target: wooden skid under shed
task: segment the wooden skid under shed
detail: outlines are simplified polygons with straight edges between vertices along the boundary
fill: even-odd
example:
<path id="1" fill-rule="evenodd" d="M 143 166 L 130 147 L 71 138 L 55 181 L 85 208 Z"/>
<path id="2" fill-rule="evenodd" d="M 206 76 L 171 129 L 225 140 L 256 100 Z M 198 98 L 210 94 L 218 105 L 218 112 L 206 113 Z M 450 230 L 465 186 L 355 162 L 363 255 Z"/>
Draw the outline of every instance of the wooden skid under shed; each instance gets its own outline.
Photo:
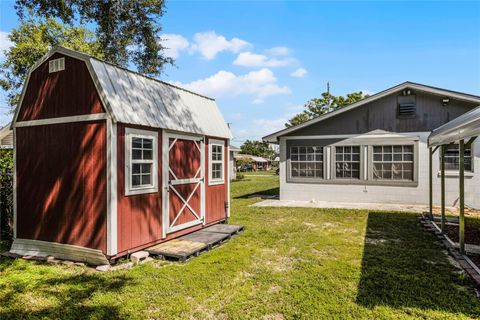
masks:
<path id="1" fill-rule="evenodd" d="M 231 238 L 232 235 L 243 231 L 243 226 L 219 224 L 189 234 L 151 247 L 144 250 L 153 255 L 157 255 L 172 259 L 176 259 L 180 261 L 185 261 L 191 257 L 199 255 L 202 251 L 208 250 L 217 245 L 218 245 Z"/>
<path id="2" fill-rule="evenodd" d="M 203 231 L 210 232 L 219 233 L 223 233 L 232 235 L 237 234 L 243 231 L 243 226 L 236 225 L 222 224 L 217 224 L 203 229 Z"/>
<path id="3" fill-rule="evenodd" d="M 206 244 L 210 248 L 214 246 L 223 242 L 231 237 L 231 236 L 232 235 L 223 233 L 209 232 L 201 230 L 202 231 L 197 231 L 187 235 L 181 237 L 178 239 L 199 242 Z"/>
<path id="4" fill-rule="evenodd" d="M 156 255 L 165 256 L 163 257 L 178 259 L 183 261 L 191 256 L 198 255 L 200 251 L 204 250 L 208 248 L 207 244 L 201 242 L 189 241 L 178 239 L 174 239 L 169 241 L 159 244 L 144 250 L 150 253 L 148 254 Z"/>

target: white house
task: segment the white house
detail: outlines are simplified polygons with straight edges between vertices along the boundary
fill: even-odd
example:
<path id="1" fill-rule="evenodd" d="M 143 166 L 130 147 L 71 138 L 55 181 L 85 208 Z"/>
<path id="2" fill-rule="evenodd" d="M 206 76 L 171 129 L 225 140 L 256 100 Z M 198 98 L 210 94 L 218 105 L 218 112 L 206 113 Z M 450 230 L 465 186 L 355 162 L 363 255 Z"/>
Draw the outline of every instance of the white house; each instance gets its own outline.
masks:
<path id="1" fill-rule="evenodd" d="M 431 131 L 480 105 L 480 96 L 458 92 L 410 82 L 405 82 L 364 99 L 346 107 L 320 116 L 302 124 L 285 129 L 262 138 L 267 142 L 280 144 L 280 200 L 312 200 L 347 202 L 374 203 L 428 204 L 429 194 L 429 150 L 427 144 L 427 139 Z M 465 177 L 465 202 L 468 207 L 480 208 L 480 142 L 476 141 L 472 146 L 465 151 L 466 170 Z M 451 144 L 446 153 L 446 204 L 452 206 L 456 204 L 459 195 L 458 178 L 459 149 L 457 144 Z M 433 184 L 434 204 L 440 204 L 439 156 L 438 151 L 433 156 L 434 179 Z"/>

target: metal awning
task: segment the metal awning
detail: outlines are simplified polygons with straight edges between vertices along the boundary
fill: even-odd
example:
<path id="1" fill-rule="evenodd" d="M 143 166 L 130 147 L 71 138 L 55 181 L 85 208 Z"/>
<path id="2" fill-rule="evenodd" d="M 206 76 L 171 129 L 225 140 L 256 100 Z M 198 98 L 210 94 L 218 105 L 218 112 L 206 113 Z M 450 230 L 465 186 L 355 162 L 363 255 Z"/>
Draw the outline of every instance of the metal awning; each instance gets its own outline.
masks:
<path id="1" fill-rule="evenodd" d="M 428 146 L 433 147 L 448 144 L 464 139 L 468 139 L 476 136 L 480 136 L 480 106 L 460 116 L 440 127 L 434 130 L 430 135 L 428 139 Z"/>

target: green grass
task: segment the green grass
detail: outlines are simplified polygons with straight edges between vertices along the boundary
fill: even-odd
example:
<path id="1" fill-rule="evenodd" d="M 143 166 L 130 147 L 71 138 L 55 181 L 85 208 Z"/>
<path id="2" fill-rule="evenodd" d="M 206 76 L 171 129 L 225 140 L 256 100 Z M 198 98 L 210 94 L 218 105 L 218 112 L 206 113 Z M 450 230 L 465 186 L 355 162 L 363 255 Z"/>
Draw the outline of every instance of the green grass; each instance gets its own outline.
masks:
<path id="1" fill-rule="evenodd" d="M 266 171 L 255 171 L 241 172 L 246 176 L 252 175 L 256 176 L 261 175 L 271 176 L 275 175 L 275 171 L 273 170 L 268 170 Z"/>
<path id="2" fill-rule="evenodd" d="M 155 262 L 116 272 L 96 273 L 87 268 L 46 265 L 30 261 L 2 259 L 0 263 L 0 319 L 19 318 L 73 318 L 244 319 L 310 319 L 314 318 L 361 319 L 413 319 L 417 318 L 450 319 L 475 318 L 480 316 L 480 304 L 470 288 L 468 280 L 456 273 L 444 252 L 431 235 L 423 231 L 414 214 L 340 210 L 248 207 L 260 199 L 246 197 L 256 192 L 278 192 L 278 177 L 247 177 L 243 180 L 232 183 L 232 223 L 243 224 L 246 228 L 245 232 L 222 246 L 184 264 Z"/>

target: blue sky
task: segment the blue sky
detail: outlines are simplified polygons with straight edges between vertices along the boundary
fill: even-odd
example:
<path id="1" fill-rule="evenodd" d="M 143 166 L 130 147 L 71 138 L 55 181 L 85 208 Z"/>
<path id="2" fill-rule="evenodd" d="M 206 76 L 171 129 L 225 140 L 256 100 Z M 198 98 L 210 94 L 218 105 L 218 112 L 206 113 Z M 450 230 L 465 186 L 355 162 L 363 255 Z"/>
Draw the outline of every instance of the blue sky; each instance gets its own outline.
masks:
<path id="1" fill-rule="evenodd" d="M 325 90 L 327 81 L 331 84 L 332 93 L 338 95 L 360 90 L 370 93 L 374 93 L 408 80 L 459 91 L 480 95 L 480 2 L 278 2 L 274 1 L 260 2 L 201 2 L 167 1 L 167 11 L 162 21 L 165 46 L 171 48 L 168 53 L 176 58 L 177 67 L 167 67 L 161 79 L 175 83 L 216 98 L 227 122 L 231 123 L 235 144 L 239 145 L 244 139 L 259 139 L 264 135 L 283 128 L 283 124 L 289 117 L 302 110 L 302 106 L 308 99 L 318 96 Z M 7 46 L 3 36 L 18 25 L 12 1 L 0 1 L 0 48 Z M 7 122 L 5 102 L 0 101 L 0 123 Z"/>

